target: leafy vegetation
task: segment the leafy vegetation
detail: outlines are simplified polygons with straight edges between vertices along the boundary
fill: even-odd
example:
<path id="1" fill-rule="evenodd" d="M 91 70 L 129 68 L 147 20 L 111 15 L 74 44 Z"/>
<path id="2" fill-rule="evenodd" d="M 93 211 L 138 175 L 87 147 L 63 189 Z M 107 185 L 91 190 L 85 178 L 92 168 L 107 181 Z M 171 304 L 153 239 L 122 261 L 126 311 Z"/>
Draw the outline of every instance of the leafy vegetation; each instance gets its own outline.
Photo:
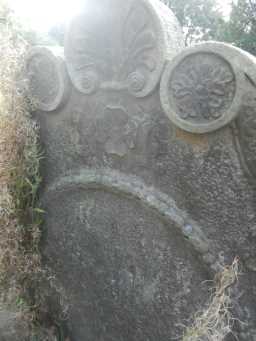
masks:
<path id="1" fill-rule="evenodd" d="M 200 41 L 213 40 L 222 41 L 233 44 L 255 55 L 256 55 L 256 0 L 242 0 L 232 1 L 231 6 L 231 12 L 229 18 L 224 18 L 216 0 L 161 0 L 173 10 L 181 24 L 184 32 L 186 45 L 190 45 Z"/>
<path id="2" fill-rule="evenodd" d="M 221 41 L 233 44 L 255 55 L 256 55 L 256 0 L 242 0 L 232 1 L 231 6 L 231 12 L 229 17 L 225 17 L 217 0 L 160 0 L 169 7 L 170 7 L 177 17 L 182 27 L 186 46 L 203 41 L 212 40 Z M 50 29 L 48 33 L 51 41 L 63 46 L 64 40 L 65 24 L 58 24 Z"/>
<path id="3" fill-rule="evenodd" d="M 255 55 L 256 55 L 256 0 L 238 0 L 237 2 L 233 2 L 231 10 L 230 19 L 221 27 L 221 31 L 218 39 L 231 43 Z"/>
<path id="4" fill-rule="evenodd" d="M 8 26 L 12 33 L 13 37 L 19 37 L 19 40 L 23 40 L 23 41 L 30 45 L 37 45 L 52 46 L 58 44 L 56 40 L 52 35 L 52 37 L 48 34 L 36 31 L 32 29 L 23 22 L 16 17 L 10 7 L 7 0 L 0 0 L 0 31 L 1 31 Z"/>
<path id="5" fill-rule="evenodd" d="M 2 24 L 0 34 L 0 57 L 1 61 L 0 70 L 0 195 L 0 283 L 4 293 L 2 299 L 11 304 L 15 304 L 19 308 L 24 307 L 31 281 L 36 280 L 41 270 L 39 250 L 40 232 L 39 228 L 40 220 L 39 214 L 36 209 L 36 201 L 37 191 L 41 181 L 39 173 L 39 163 L 41 156 L 37 141 L 37 128 L 30 118 L 28 105 L 25 99 L 21 75 L 24 56 L 27 46 L 24 40 L 18 36 L 15 30 L 6 5 L 2 1 L 1 17 L 5 19 Z"/>
<path id="6" fill-rule="evenodd" d="M 216 0 L 161 0 L 173 11 L 177 17 L 183 29 L 185 40 L 186 47 L 187 46 L 200 41 L 215 39 L 220 26 L 221 28 L 224 23 L 224 19 L 220 10 L 217 5 Z"/>
<path id="7" fill-rule="evenodd" d="M 28 44 L 20 34 L 6 3 L 0 1 L 0 16 L 2 20 L 0 28 L 0 57 L 1 61 L 0 68 L 0 309 L 13 312 L 17 316 L 17 320 L 25 324 L 33 340 L 62 340 L 55 335 L 61 334 L 61 318 L 67 309 L 63 298 L 64 294 L 49 269 L 44 268 L 41 261 L 40 245 L 41 239 L 41 224 L 44 212 L 38 206 L 38 191 L 41 181 L 40 170 L 40 161 L 43 155 L 38 142 L 38 126 L 30 117 L 31 104 L 27 99 L 26 82 L 23 77 L 24 73 L 23 67 Z M 58 302 L 63 302 L 63 306 L 57 303 L 54 311 L 49 312 L 47 297 L 56 295 Z M 42 337 L 37 333 L 38 325 Z M 45 324 L 48 328 L 41 328 Z"/>

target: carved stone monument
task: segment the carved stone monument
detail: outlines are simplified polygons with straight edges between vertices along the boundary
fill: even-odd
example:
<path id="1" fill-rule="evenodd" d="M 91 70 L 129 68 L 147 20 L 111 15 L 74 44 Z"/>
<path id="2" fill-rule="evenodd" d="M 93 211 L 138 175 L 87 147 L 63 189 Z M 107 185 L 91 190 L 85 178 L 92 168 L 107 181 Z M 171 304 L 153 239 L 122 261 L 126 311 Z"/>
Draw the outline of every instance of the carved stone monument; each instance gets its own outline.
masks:
<path id="1" fill-rule="evenodd" d="M 235 317 L 247 323 L 237 327 L 238 340 L 256 340 L 256 250 L 255 184 L 256 166 L 256 62 L 253 57 L 234 47 L 222 43 L 208 42 L 185 50 L 179 24 L 170 10 L 157 0 L 96 0 L 85 3 L 84 10 L 71 22 L 65 42 L 64 54 L 39 47 L 32 50 L 28 58 L 27 67 L 32 93 L 38 104 L 35 114 L 41 129 L 41 141 L 46 154 L 42 166 L 44 181 L 41 196 L 42 206 L 46 209 L 44 255 L 45 263 L 52 268 L 64 288 L 69 301 L 68 327 L 73 341 L 160 341 L 173 340 L 183 334 L 179 326 L 203 306 L 208 296 L 206 281 L 212 279 L 222 258 L 228 263 L 238 255 L 243 267 L 238 296 L 234 303 Z"/>

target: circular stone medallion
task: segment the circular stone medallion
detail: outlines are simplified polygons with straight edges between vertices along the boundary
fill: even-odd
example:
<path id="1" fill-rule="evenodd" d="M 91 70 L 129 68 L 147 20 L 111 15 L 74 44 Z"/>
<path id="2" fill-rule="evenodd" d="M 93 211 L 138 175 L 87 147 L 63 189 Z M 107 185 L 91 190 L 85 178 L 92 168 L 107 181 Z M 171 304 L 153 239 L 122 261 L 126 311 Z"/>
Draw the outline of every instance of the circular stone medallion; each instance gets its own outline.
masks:
<path id="1" fill-rule="evenodd" d="M 67 92 L 67 86 L 68 82 L 64 62 L 61 58 L 54 55 L 50 49 L 37 47 L 32 49 L 27 58 L 26 67 L 29 83 L 29 87 L 32 98 L 39 110 L 47 111 L 47 112 L 56 110 L 65 100 Z"/>
<path id="2" fill-rule="evenodd" d="M 165 112 L 172 122 L 182 129 L 189 132 L 196 133 L 204 133 L 216 130 L 229 123 L 238 114 L 243 93 L 241 86 L 243 82 L 242 74 L 232 61 L 232 48 L 227 45 L 219 43 L 206 43 L 186 50 L 175 58 L 168 66 L 163 76 L 161 84 L 161 101 Z"/>

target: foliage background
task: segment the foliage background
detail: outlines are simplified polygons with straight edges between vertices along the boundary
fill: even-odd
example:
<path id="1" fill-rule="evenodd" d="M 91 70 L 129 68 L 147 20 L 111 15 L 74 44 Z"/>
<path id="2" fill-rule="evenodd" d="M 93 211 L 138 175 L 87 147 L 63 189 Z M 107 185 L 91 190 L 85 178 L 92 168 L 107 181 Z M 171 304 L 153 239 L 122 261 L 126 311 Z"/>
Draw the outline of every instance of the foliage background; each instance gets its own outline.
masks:
<path id="1" fill-rule="evenodd" d="M 223 15 L 220 5 L 214 0 L 162 0 L 165 4 L 171 8 L 176 15 L 182 25 L 185 37 L 185 41 L 187 46 L 200 41 L 212 40 L 228 42 L 237 46 L 255 55 L 256 55 L 256 0 L 233 0 L 231 3 L 231 12 L 228 18 Z"/>
<path id="2" fill-rule="evenodd" d="M 223 8 L 220 1 L 216 0 L 160 0 L 168 6 L 176 15 L 182 27 L 186 46 L 188 46 L 203 41 L 212 40 L 221 41 L 233 44 L 255 55 L 256 55 L 256 0 L 230 0 L 231 9 L 229 17 L 223 13 Z M 64 45 L 64 38 L 66 26 L 64 22 L 58 22 L 55 26 L 51 27 L 47 33 L 42 33 L 26 28 L 20 23 L 15 24 L 19 27 L 19 33 L 32 45 Z M 0 24 L 4 20 L 0 12 Z M 0 5 L 4 0 L 0 0 Z"/>
<path id="3" fill-rule="evenodd" d="M 217 0 L 160 0 L 164 3 L 175 13 L 182 27 L 186 46 L 188 46 L 203 41 L 212 40 L 221 41 L 233 44 L 255 55 L 256 55 L 256 0 L 231 0 L 231 9 L 229 17 L 224 14 L 222 7 Z M 48 31 L 48 40 L 47 44 L 57 43 L 63 46 L 64 42 L 65 27 L 65 23 L 58 23 Z M 30 33 L 33 38 L 34 42 L 38 42 L 34 34 Z M 42 38 L 36 37 L 41 39 L 40 43 L 43 43 Z"/>

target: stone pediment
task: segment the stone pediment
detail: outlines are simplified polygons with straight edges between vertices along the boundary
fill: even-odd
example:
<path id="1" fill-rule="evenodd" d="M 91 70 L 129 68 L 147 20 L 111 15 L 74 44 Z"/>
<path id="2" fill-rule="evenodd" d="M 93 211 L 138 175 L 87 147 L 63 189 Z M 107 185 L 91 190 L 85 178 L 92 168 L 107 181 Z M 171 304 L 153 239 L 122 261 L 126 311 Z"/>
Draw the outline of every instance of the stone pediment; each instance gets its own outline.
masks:
<path id="1" fill-rule="evenodd" d="M 207 297 L 207 289 L 199 284 L 212 278 L 223 257 L 229 262 L 238 255 L 247 269 L 246 278 L 242 284 L 244 309 L 237 309 L 238 319 L 256 320 L 255 304 L 250 301 L 251 292 L 255 289 L 249 280 L 255 277 L 255 249 L 254 244 L 256 220 L 254 203 L 255 159 L 255 122 L 256 64 L 254 58 L 239 49 L 223 43 L 209 42 L 185 49 L 181 29 L 172 12 L 158 0 L 98 0 L 85 2 L 84 10 L 70 23 L 63 51 L 37 47 L 28 55 L 27 68 L 32 94 L 37 107 L 35 113 L 41 129 L 41 141 L 45 151 L 42 167 L 44 182 L 41 194 L 41 201 L 46 212 L 45 227 L 47 234 L 44 246 L 45 261 L 54 271 L 69 297 L 70 311 L 67 325 L 74 340 L 149 341 L 173 339 L 182 332 L 177 326 L 202 307 Z M 254 331 L 250 321 L 248 327 L 241 327 L 239 339 L 249 340 Z"/>

